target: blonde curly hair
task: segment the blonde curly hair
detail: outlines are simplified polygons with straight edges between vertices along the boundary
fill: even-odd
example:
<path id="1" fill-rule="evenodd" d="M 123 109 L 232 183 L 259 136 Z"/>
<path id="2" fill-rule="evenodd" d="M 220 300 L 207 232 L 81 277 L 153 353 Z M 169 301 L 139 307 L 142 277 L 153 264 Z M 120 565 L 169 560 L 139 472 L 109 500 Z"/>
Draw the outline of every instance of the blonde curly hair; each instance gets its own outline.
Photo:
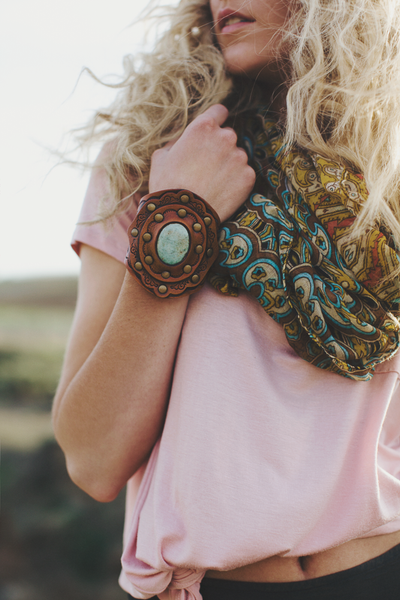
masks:
<path id="1" fill-rule="evenodd" d="M 282 116 L 287 142 L 317 152 L 340 163 L 347 162 L 365 175 L 370 195 L 357 222 L 356 232 L 381 219 L 390 226 L 396 243 L 400 246 L 400 39 L 400 0 L 289 0 L 292 4 L 277 49 L 287 92 L 285 110 Z M 208 0 L 181 0 L 177 6 L 159 8 L 151 18 L 158 22 L 166 19 L 169 24 L 152 51 L 137 58 L 124 57 L 125 76 L 118 86 L 120 91 L 114 103 L 106 110 L 98 111 L 81 135 L 81 143 L 114 140 L 105 165 L 109 174 L 113 203 L 103 218 L 126 210 L 133 193 L 146 191 L 152 153 L 167 142 L 180 135 L 191 121 L 213 104 L 224 101 L 233 89 L 235 93 L 233 112 L 247 108 L 260 99 L 253 94 L 253 86 L 239 81 L 226 73 L 223 58 L 213 37 L 213 25 Z"/>

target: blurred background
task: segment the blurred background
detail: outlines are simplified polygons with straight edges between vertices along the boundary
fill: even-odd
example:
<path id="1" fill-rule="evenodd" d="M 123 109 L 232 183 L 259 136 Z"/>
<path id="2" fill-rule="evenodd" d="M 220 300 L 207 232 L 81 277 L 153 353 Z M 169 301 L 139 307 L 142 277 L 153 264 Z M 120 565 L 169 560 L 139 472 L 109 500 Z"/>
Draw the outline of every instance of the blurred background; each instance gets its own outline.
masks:
<path id="1" fill-rule="evenodd" d="M 50 422 L 51 401 L 58 379 L 66 340 L 73 312 L 76 292 L 76 276 L 54 277 L 3 281 L 0 285 L 0 415 L 1 461 L 0 564 L 0 600 L 121 600 L 127 597 L 118 587 L 117 580 L 119 574 L 124 502 L 124 493 L 110 504 L 98 504 L 74 485 L 66 473 L 63 455 L 53 438 Z"/>
<path id="2" fill-rule="evenodd" d="M 79 261 L 68 246 L 78 215 L 89 175 L 59 164 L 49 149 L 67 149 L 69 130 L 86 122 L 93 110 L 111 103 L 115 92 L 94 82 L 81 68 L 88 67 L 99 77 L 112 84 L 122 72 L 122 56 L 143 50 L 143 24 L 130 26 L 149 0 L 68 0 L 14 0 L 0 4 L 0 74 L 2 83 L 0 169 L 0 428 L 1 450 L 0 577 L 0 600 L 121 600 L 127 596 L 118 588 L 123 517 L 124 493 L 110 504 L 97 504 L 72 484 L 66 473 L 63 455 L 54 442 L 50 424 L 51 401 L 56 387 L 75 302 Z"/>

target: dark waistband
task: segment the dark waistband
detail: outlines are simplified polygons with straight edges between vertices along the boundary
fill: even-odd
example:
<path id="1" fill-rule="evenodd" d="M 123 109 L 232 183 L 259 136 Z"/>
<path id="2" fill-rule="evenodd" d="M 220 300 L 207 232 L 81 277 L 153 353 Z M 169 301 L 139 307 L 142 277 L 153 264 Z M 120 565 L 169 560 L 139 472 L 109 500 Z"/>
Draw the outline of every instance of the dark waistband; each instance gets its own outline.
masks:
<path id="1" fill-rule="evenodd" d="M 237 581 L 207 578 L 203 580 L 200 590 L 204 600 L 320 600 L 382 600 L 398 600 L 400 587 L 400 544 L 381 555 L 349 569 L 321 577 L 293 582 L 263 583 Z"/>

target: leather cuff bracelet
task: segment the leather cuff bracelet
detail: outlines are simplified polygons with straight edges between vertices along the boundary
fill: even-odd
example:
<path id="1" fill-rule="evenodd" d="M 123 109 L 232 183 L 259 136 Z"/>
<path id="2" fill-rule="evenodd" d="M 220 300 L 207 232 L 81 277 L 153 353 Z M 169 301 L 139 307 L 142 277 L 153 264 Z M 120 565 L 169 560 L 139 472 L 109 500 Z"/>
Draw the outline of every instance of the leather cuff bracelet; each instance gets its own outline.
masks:
<path id="1" fill-rule="evenodd" d="M 159 297 L 174 297 L 192 293 L 203 284 L 208 271 L 218 255 L 218 232 L 220 220 L 217 214 L 207 202 L 189 190 L 165 190 L 144 196 L 140 202 L 138 212 L 128 231 L 130 245 L 125 261 L 127 268 L 147 290 Z"/>

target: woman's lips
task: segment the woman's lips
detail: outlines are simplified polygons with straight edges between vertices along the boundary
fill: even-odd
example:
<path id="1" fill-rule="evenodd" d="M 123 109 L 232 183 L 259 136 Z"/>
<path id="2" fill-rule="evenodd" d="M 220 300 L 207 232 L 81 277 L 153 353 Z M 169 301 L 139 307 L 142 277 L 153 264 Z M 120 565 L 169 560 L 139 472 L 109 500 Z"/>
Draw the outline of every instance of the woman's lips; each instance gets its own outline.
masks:
<path id="1" fill-rule="evenodd" d="M 229 22 L 221 28 L 221 34 L 225 34 L 232 33 L 252 23 L 252 21 L 242 20 L 234 22 L 229 23 Z"/>
<path id="2" fill-rule="evenodd" d="M 229 8 L 224 8 L 219 12 L 218 17 L 218 22 L 219 28 L 221 33 L 225 34 L 232 33 L 254 22 L 254 20 L 250 19 L 236 11 Z"/>

